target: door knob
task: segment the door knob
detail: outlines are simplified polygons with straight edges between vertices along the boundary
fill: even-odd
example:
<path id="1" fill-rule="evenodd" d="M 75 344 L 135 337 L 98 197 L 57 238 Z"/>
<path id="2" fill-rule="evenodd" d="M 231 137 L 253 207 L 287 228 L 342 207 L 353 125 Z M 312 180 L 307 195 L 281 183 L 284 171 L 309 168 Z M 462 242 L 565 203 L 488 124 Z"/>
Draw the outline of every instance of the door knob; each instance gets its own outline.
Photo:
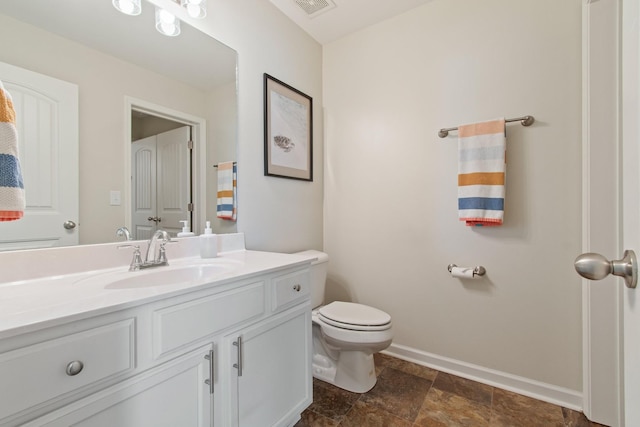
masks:
<path id="1" fill-rule="evenodd" d="M 625 278 L 625 285 L 630 288 L 635 288 L 637 284 L 637 259 L 633 250 L 626 250 L 622 259 L 610 261 L 600 254 L 594 253 L 586 253 L 577 257 L 574 265 L 576 270 L 581 276 L 591 280 L 600 280 L 611 274 Z"/>
<path id="2" fill-rule="evenodd" d="M 76 227 L 76 223 L 74 221 L 68 220 L 63 223 L 63 227 L 68 230 L 74 229 Z"/>

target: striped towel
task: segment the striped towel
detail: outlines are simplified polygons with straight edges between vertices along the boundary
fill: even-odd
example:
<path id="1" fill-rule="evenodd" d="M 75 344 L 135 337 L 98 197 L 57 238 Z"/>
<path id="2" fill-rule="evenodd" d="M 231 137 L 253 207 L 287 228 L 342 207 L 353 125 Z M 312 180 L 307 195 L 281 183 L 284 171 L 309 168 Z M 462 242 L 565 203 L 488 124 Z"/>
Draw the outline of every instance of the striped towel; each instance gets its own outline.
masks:
<path id="1" fill-rule="evenodd" d="M 237 165 L 233 162 L 225 162 L 218 165 L 218 180 L 217 203 L 217 217 L 221 219 L 235 221 L 237 218 Z"/>
<path id="2" fill-rule="evenodd" d="M 18 154 L 18 139 L 16 125 L 16 117 L 11 96 L 5 89 L 1 81 L 0 84 L 0 221 L 10 221 L 17 220 L 23 217 L 25 208 L 25 198 L 23 181 Z"/>
<path id="3" fill-rule="evenodd" d="M 458 205 L 459 219 L 466 222 L 466 226 L 497 226 L 503 224 L 504 208 L 506 161 L 506 144 L 505 121 L 502 117 L 502 119 L 469 125 L 459 126 L 458 130 L 459 138 L 458 187 Z"/>

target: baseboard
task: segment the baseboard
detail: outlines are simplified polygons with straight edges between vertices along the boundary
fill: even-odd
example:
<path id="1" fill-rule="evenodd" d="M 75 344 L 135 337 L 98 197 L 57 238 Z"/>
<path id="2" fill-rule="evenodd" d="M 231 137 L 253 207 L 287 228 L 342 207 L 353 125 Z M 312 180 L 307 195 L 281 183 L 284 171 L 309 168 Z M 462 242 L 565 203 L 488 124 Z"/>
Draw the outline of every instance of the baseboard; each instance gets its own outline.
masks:
<path id="1" fill-rule="evenodd" d="M 426 352 L 393 343 L 384 353 L 414 363 L 454 375 L 503 389 L 578 411 L 582 411 L 582 393 L 577 391 L 498 371 Z"/>

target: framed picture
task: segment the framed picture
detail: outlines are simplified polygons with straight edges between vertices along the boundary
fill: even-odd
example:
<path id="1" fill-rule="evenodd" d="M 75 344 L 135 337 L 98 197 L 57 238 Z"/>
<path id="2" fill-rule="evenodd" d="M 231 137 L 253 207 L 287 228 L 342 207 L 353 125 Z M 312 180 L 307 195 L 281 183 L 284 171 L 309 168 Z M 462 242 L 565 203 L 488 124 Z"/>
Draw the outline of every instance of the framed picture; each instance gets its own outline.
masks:
<path id="1" fill-rule="evenodd" d="M 312 168 L 313 156 L 312 129 L 312 98 L 296 89 L 265 73 L 264 80 L 264 175 L 309 181 L 313 181 L 313 172 Z"/>

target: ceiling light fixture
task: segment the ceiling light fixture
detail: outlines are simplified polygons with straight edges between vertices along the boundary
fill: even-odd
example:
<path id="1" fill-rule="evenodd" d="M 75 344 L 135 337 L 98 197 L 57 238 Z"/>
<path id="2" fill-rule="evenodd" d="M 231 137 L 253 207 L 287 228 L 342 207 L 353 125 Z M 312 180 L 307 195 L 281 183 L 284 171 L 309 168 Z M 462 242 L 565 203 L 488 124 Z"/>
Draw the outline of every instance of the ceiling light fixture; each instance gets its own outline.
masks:
<path id="1" fill-rule="evenodd" d="M 180 20 L 173 14 L 161 8 L 156 6 L 155 17 L 155 21 L 156 29 L 164 35 L 171 36 L 176 36 L 180 34 Z M 189 16 L 200 19 L 206 17 L 207 13 L 207 0 L 171 0 L 185 8 Z M 119 11 L 128 15 L 139 15 L 141 12 L 141 0 L 112 0 L 113 6 Z"/>
<path id="2" fill-rule="evenodd" d="M 189 16 L 200 19 L 206 17 L 206 0 L 181 0 L 180 2 L 181 6 L 185 7 Z"/>
<path id="3" fill-rule="evenodd" d="M 176 36 L 180 34 L 180 20 L 176 18 L 176 16 L 165 10 L 156 6 L 155 15 L 155 21 L 156 29 L 162 34 L 168 36 Z"/>
<path id="4" fill-rule="evenodd" d="M 134 16 L 141 14 L 141 0 L 112 0 L 112 4 L 116 9 L 125 14 Z"/>

